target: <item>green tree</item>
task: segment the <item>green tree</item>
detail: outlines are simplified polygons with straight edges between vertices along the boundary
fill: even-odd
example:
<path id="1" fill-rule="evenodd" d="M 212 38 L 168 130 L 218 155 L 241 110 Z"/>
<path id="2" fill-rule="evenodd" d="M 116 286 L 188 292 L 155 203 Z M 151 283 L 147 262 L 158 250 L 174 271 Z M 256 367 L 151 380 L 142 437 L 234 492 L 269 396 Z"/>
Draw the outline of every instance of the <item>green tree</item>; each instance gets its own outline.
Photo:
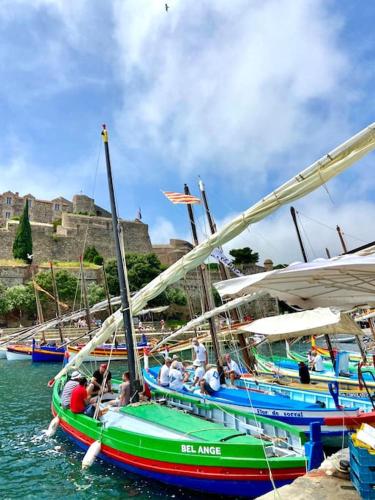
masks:
<path id="1" fill-rule="evenodd" d="M 2 283 L 0 281 L 0 315 L 3 315 L 7 313 L 8 312 L 8 308 L 6 298 L 6 290 L 7 290 L 6 286 Z"/>
<path id="2" fill-rule="evenodd" d="M 93 283 L 87 287 L 87 293 L 89 305 L 91 306 L 99 302 L 103 301 L 106 297 L 105 291 L 103 287 L 97 284 Z"/>
<path id="3" fill-rule="evenodd" d="M 232 257 L 234 257 L 234 264 L 238 265 L 239 264 L 256 264 L 259 260 L 259 254 L 248 247 L 243 247 L 245 248 L 237 249 L 233 249 L 229 252 Z"/>
<path id="4" fill-rule="evenodd" d="M 63 269 L 59 269 L 55 274 L 56 284 L 58 292 L 59 298 L 62 301 L 73 301 L 74 299 L 79 300 L 80 296 L 80 288 L 78 285 L 78 281 L 77 277 L 73 274 Z M 36 274 L 35 280 L 43 289 L 47 291 L 53 295 L 53 289 L 51 271 L 47 271 Z M 49 300 L 45 294 L 40 293 L 41 300 Z"/>
<path id="5" fill-rule="evenodd" d="M 128 274 L 128 278 L 130 291 L 137 291 L 146 285 L 163 271 L 163 267 L 155 254 L 142 254 L 130 253 L 126 255 L 126 259 Z M 109 260 L 105 266 L 105 270 L 107 277 L 109 291 L 111 295 L 119 295 L 119 286 L 116 260 Z"/>
<path id="6" fill-rule="evenodd" d="M 28 262 L 28 255 L 32 255 L 32 236 L 31 227 L 29 219 L 28 206 L 28 200 L 26 200 L 25 207 L 18 226 L 15 239 L 13 246 L 13 254 L 14 258 L 23 260 Z"/>
<path id="7" fill-rule="evenodd" d="M 35 313 L 35 309 L 36 309 L 34 292 L 31 285 L 17 285 L 7 289 L 5 292 L 5 299 L 7 312 L 17 311 L 21 320 L 23 314 L 28 313 Z"/>
<path id="8" fill-rule="evenodd" d="M 187 303 L 187 298 L 185 293 L 181 288 L 167 287 L 166 291 L 165 289 L 166 304 L 171 303 L 169 304 L 174 304 L 182 306 L 185 306 Z"/>
<path id="9" fill-rule="evenodd" d="M 94 263 L 98 265 L 102 265 L 103 263 L 103 258 L 99 253 L 95 247 L 96 246 L 88 246 L 85 251 L 83 258 L 84 261 Z"/>

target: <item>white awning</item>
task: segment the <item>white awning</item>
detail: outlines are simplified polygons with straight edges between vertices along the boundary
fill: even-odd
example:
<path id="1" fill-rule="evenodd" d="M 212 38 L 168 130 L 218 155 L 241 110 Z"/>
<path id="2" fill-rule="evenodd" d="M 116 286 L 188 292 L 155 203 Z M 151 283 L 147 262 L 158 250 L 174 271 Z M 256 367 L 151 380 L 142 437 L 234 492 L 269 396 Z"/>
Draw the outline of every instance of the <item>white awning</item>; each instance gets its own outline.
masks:
<path id="1" fill-rule="evenodd" d="M 272 296 L 303 309 L 309 309 L 317 307 L 338 307 L 343 310 L 362 305 L 375 305 L 375 255 L 362 256 L 358 255 L 345 255 L 328 259 L 317 259 L 308 263 L 298 263 L 292 264 L 286 268 L 232 279 L 214 284 L 221 297 L 235 297 L 261 290 L 265 291 Z"/>
<path id="2" fill-rule="evenodd" d="M 242 328 L 241 330 L 266 336 L 268 340 L 272 342 L 293 337 L 299 337 L 324 334 L 335 335 L 339 334 L 362 335 L 364 333 L 356 324 L 349 315 L 338 311 L 334 311 L 329 308 L 317 308 L 317 309 L 295 313 L 265 318 L 257 320 Z"/>

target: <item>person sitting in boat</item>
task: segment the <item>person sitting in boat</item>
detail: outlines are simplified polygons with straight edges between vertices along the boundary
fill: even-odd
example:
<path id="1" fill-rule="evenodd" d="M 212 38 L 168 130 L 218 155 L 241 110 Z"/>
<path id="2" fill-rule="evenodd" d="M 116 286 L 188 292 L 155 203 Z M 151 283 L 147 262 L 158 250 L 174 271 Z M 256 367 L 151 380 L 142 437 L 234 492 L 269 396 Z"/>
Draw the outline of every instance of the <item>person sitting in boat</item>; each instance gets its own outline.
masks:
<path id="1" fill-rule="evenodd" d="M 111 381 L 112 376 L 110 371 L 107 371 L 108 366 L 107 364 L 103 363 L 99 367 L 99 369 L 94 372 L 88 390 L 89 395 L 92 397 L 96 397 L 101 392 L 104 378 L 106 374 L 105 385 L 103 389 L 103 394 L 105 393 L 112 392 Z"/>
<path id="2" fill-rule="evenodd" d="M 82 413 L 90 417 L 93 417 L 95 412 L 95 405 L 90 403 L 90 396 L 87 391 L 87 381 L 86 377 L 80 377 L 77 386 L 73 390 L 71 394 L 70 405 L 70 409 L 73 413 L 77 414 Z"/>
<path id="3" fill-rule="evenodd" d="M 199 342 L 198 338 L 194 338 L 192 339 L 193 349 L 193 360 L 198 359 L 204 367 L 207 365 L 208 361 L 207 355 L 207 351 L 205 347 L 202 343 Z"/>
<path id="4" fill-rule="evenodd" d="M 194 371 L 193 375 L 193 379 L 190 385 L 193 387 L 199 385 L 200 381 L 204 376 L 205 370 L 200 361 L 196 359 L 193 363 Z M 184 383 L 188 383 L 190 378 L 190 373 L 189 371 L 185 371 L 184 378 Z"/>
<path id="5" fill-rule="evenodd" d="M 163 386 L 164 387 L 169 387 L 169 374 L 172 361 L 172 359 L 168 357 L 166 357 L 164 361 L 164 364 L 159 371 L 158 380 L 159 385 Z"/>
<path id="6" fill-rule="evenodd" d="M 236 361 L 232 360 L 230 355 L 229 353 L 225 355 L 225 364 L 224 369 L 226 376 L 230 378 L 231 385 L 234 385 L 235 380 L 240 378 L 241 376 L 241 372 L 239 366 Z"/>
<path id="7" fill-rule="evenodd" d="M 179 370 L 178 365 L 178 361 L 176 360 L 172 362 L 169 372 L 169 388 L 178 391 L 183 390 L 184 386 L 184 382 L 182 372 Z"/>
<path id="8" fill-rule="evenodd" d="M 79 371 L 73 371 L 70 380 L 67 381 L 63 389 L 61 396 L 61 405 L 64 409 L 68 409 L 70 406 L 70 402 L 71 396 L 73 389 L 79 385 L 79 380 L 81 377 L 81 375 Z"/>
<path id="9" fill-rule="evenodd" d="M 131 389 L 130 382 L 130 373 L 128 372 L 123 372 L 122 378 L 122 382 L 119 386 L 119 390 L 118 388 L 119 394 L 117 399 L 116 397 L 116 400 L 110 402 L 109 405 L 117 407 L 126 406 L 129 404 L 130 400 L 130 393 Z"/>
<path id="10" fill-rule="evenodd" d="M 216 367 L 212 367 L 207 370 L 204 376 L 200 381 L 201 394 L 205 394 L 212 395 L 220 389 L 220 378 L 218 370 Z"/>
<path id="11" fill-rule="evenodd" d="M 172 357 L 172 361 L 176 361 L 177 363 L 177 369 L 178 369 L 183 373 L 185 372 L 185 368 L 183 364 L 180 360 L 180 356 L 176 354 L 175 353 Z"/>
<path id="12" fill-rule="evenodd" d="M 312 370 L 316 372 L 322 372 L 324 371 L 323 360 L 322 356 L 317 352 L 314 352 L 313 355 L 312 366 Z"/>
<path id="13" fill-rule="evenodd" d="M 299 367 L 299 374 L 300 382 L 303 384 L 310 384 L 310 376 L 308 367 L 304 362 L 300 362 L 298 363 Z"/>

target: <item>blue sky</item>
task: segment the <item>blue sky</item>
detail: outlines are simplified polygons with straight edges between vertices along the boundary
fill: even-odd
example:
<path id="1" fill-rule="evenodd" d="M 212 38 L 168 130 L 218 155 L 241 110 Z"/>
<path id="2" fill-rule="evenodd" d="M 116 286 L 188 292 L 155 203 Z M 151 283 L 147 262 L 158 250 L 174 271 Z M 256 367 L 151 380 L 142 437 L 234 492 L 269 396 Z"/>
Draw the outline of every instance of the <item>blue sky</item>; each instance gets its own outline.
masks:
<path id="1" fill-rule="evenodd" d="M 166 242 L 171 237 L 189 238 L 185 207 L 172 205 L 162 196 L 161 190 L 182 191 L 185 181 L 196 194 L 198 174 L 203 178 L 218 226 L 250 206 L 277 186 L 374 120 L 374 3 L 343 0 L 207 0 L 197 1 L 169 0 L 170 12 L 164 12 L 164 0 L 122 0 L 106 2 L 94 0 L 2 0 L 0 14 L 0 66 L 1 70 L 0 103 L 3 130 L 0 151 L 0 191 L 29 192 L 46 199 L 61 195 L 69 198 L 81 191 L 95 198 L 100 205 L 108 206 L 104 159 L 100 137 L 101 123 L 108 123 L 120 216 L 133 219 L 140 205 L 154 243 Z M 309 258 L 323 256 L 326 245 L 334 255 L 341 250 L 333 227 L 338 223 L 344 228 L 349 248 L 375 239 L 372 230 L 375 204 L 374 155 L 369 156 L 328 185 L 329 195 L 322 189 L 294 205 L 300 211 Z M 276 262 L 288 262 L 301 258 L 287 207 L 244 233 L 231 246 L 250 246 Z M 206 232 L 201 210 L 197 210 L 202 232 Z"/>

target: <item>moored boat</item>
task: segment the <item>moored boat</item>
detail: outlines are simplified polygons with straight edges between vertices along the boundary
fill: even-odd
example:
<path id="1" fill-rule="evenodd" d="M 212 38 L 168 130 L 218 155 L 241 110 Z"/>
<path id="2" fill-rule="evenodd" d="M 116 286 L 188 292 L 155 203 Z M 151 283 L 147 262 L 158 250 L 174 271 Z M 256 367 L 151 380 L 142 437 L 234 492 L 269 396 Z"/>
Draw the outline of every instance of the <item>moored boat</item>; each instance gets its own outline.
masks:
<path id="1" fill-rule="evenodd" d="M 256 419 L 235 412 L 229 420 L 234 423 L 234 427 L 227 426 L 214 420 L 209 420 L 155 403 L 131 405 L 121 408 L 119 412 L 110 409 L 99 421 L 81 414 L 75 414 L 61 407 L 59 394 L 62 383 L 55 383 L 52 402 L 52 412 L 59 417 L 59 425 L 63 432 L 81 448 L 86 449 L 95 441 L 101 441 L 100 458 L 125 470 L 178 487 L 214 494 L 237 496 L 259 496 L 272 489 L 271 477 L 277 487 L 288 483 L 306 472 L 306 463 L 302 442 L 302 433 L 290 426 L 260 417 Z"/>
<path id="2" fill-rule="evenodd" d="M 21 344 L 11 344 L 13 345 L 8 345 L 6 351 L 6 357 L 8 361 L 14 361 L 31 360 L 32 358 L 32 347 Z"/>

